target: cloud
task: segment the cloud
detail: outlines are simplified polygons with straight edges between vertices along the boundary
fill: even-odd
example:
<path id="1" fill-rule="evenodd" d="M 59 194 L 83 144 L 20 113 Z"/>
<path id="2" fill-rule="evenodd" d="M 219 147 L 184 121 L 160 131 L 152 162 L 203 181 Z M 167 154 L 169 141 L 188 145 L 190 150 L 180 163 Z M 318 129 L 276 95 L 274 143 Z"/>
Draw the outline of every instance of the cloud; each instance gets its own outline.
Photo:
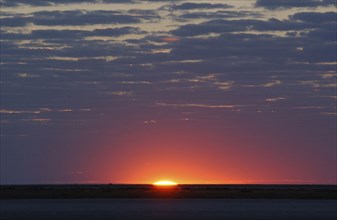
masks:
<path id="1" fill-rule="evenodd" d="M 89 3 L 132 3 L 136 1 L 132 0 L 1 0 L 1 2 L 0 2 L 3 7 L 15 7 L 21 5 L 41 6 L 48 6 L 60 4 L 70 4 Z"/>
<path id="2" fill-rule="evenodd" d="M 22 4 L 36 6 L 46 6 L 51 5 L 51 1 L 37 0 L 32 0 L 28 1 L 22 0 L 1 0 L 1 6 L 6 7 L 12 7 L 17 6 Z"/>
<path id="3" fill-rule="evenodd" d="M 255 6 L 259 7 L 263 7 L 269 9 L 276 9 L 283 8 L 302 7 L 309 7 L 328 6 L 334 5 L 336 4 L 335 0 L 293 0 L 295 1 L 289 0 L 257 0 Z"/>
<path id="4" fill-rule="evenodd" d="M 39 114 L 55 112 L 60 112 L 67 113 L 65 112 L 83 111 L 91 111 L 91 109 L 78 109 L 78 110 L 66 108 L 64 109 L 59 109 L 43 108 L 39 108 L 36 110 L 22 110 L 4 109 L 0 109 L 0 113 L 3 114 Z"/>
<path id="5" fill-rule="evenodd" d="M 297 106 L 292 108 L 296 109 L 325 109 L 328 107 L 322 106 Z"/>
<path id="6" fill-rule="evenodd" d="M 206 108 L 221 108 L 230 109 L 236 107 L 233 105 L 217 105 L 201 104 L 188 103 L 182 104 L 165 103 L 156 103 L 157 106 L 161 106 L 174 107 L 189 107 Z"/>
<path id="7" fill-rule="evenodd" d="M 40 11 L 33 13 L 25 15 L 19 15 L 0 19 L 3 27 L 16 27 L 25 26 L 30 23 L 35 25 L 54 26 L 65 26 L 84 25 L 107 24 L 124 24 L 139 23 L 145 20 L 159 19 L 160 17 L 153 11 L 149 12 L 148 10 L 130 10 L 127 12 L 115 11 L 93 10 L 73 10 L 69 11 Z"/>
<path id="8" fill-rule="evenodd" d="M 173 10 L 185 10 L 202 9 L 209 9 L 226 8 L 230 8 L 234 7 L 227 4 L 219 4 L 201 3 L 184 3 L 177 5 L 175 4 L 170 7 Z"/>
<path id="9" fill-rule="evenodd" d="M 212 12 L 202 11 L 198 11 L 196 12 L 184 13 L 178 16 L 173 18 L 178 19 L 215 19 L 234 18 L 240 18 L 252 16 L 255 17 L 259 17 L 262 15 L 261 14 L 257 12 L 247 11 L 220 11 Z"/>
<path id="10" fill-rule="evenodd" d="M 17 74 L 18 78 L 36 78 L 41 76 L 38 75 L 30 74 L 26 73 L 19 73 Z"/>
<path id="11" fill-rule="evenodd" d="M 3 27 L 21 27 L 26 26 L 28 22 L 26 21 L 27 17 L 23 15 L 18 15 L 14 17 L 2 18 L 0 20 L 2 28 Z"/>
<path id="12" fill-rule="evenodd" d="M 42 112 L 40 111 L 36 110 L 38 111 L 21 110 L 14 110 L 4 109 L 0 109 L 0 113 L 3 114 L 39 114 Z"/>
<path id="13" fill-rule="evenodd" d="M 20 40 L 29 39 L 31 40 L 36 39 L 56 39 L 60 40 L 61 39 L 65 39 L 69 40 L 68 43 L 76 39 L 83 39 L 87 37 L 103 36 L 106 37 L 118 37 L 123 35 L 132 34 L 145 34 L 146 32 L 138 28 L 132 27 L 122 27 L 120 28 L 114 28 L 96 29 L 91 31 L 77 30 L 57 30 L 53 29 L 41 30 L 34 30 L 29 34 L 18 34 L 6 33 L 2 34 L 2 39 L 22 39 Z"/>
<path id="14" fill-rule="evenodd" d="M 299 13 L 295 13 L 294 15 L 290 16 L 291 19 L 295 20 L 304 21 L 302 22 L 320 23 L 331 22 L 335 23 L 336 22 L 337 14 L 336 12 L 326 12 L 322 13 L 318 12 L 301 12 Z"/>
<path id="15" fill-rule="evenodd" d="M 127 91 L 115 91 L 113 92 L 105 92 L 104 94 L 112 95 L 121 96 L 129 96 L 133 95 L 133 92 Z"/>
<path id="16" fill-rule="evenodd" d="M 230 81 L 228 82 L 215 82 L 214 85 L 215 85 L 221 90 L 227 90 L 231 89 L 234 83 L 234 81 Z"/>
<path id="17" fill-rule="evenodd" d="M 276 101 L 282 89 L 301 89 L 305 95 L 328 96 L 334 88 L 332 82 L 323 82 L 322 74 L 334 71 L 334 65 L 323 65 L 322 63 L 335 61 L 334 39 L 336 21 L 331 20 L 335 13 L 301 12 L 282 20 L 274 18 L 262 19 L 252 11 L 220 11 L 204 10 L 199 6 L 192 11 L 180 10 L 177 17 L 201 18 L 206 15 L 205 19 L 212 19 L 200 23 L 190 20 L 176 26 L 170 26 L 169 30 L 152 30 L 147 32 L 139 28 L 148 19 L 157 19 L 157 12 L 153 10 L 138 10 L 100 11 L 42 11 L 25 15 L 17 15 L 22 19 L 48 24 L 48 20 L 53 20 L 47 30 L 34 30 L 22 33 L 10 28 L 1 30 L 2 41 L 2 69 L 6 74 L 6 80 L 20 84 L 30 81 L 21 87 L 22 91 L 33 92 L 43 90 L 54 94 L 58 91 L 65 96 L 59 100 L 66 100 L 68 88 L 77 96 L 83 93 L 90 97 L 102 96 L 116 100 L 126 100 L 125 104 L 131 100 L 127 91 L 132 91 L 132 98 L 145 97 L 149 100 L 158 100 L 171 106 L 209 109 L 214 108 L 230 108 L 231 105 L 219 105 L 197 104 L 200 100 L 195 97 L 236 97 L 236 94 L 244 94 L 237 103 L 252 104 L 267 99 L 257 95 L 267 90 L 270 98 L 265 101 Z M 136 18 L 132 23 L 114 23 L 108 27 L 109 16 L 115 15 Z M 298 83 L 309 78 L 309 75 L 325 91 L 314 91 L 312 83 Z M 90 24 L 91 30 L 76 26 Z M 26 72 L 40 77 L 29 78 Z M 236 19 L 223 19 L 231 15 Z M 117 40 L 113 37 L 126 36 Z M 49 89 L 45 82 L 52 84 Z M 178 101 L 174 97 L 184 97 Z M 90 20 L 90 15 L 96 18 Z M 240 15 L 247 16 L 241 19 Z M 279 102 L 283 105 L 288 102 Z M 64 83 L 51 83 L 55 81 Z M 133 35 L 139 35 L 133 39 Z M 61 25 L 62 29 L 56 25 Z"/>
<path id="18" fill-rule="evenodd" d="M 322 112 L 321 114 L 323 115 L 336 116 L 337 116 L 337 112 Z"/>
<path id="19" fill-rule="evenodd" d="M 262 84 L 263 87 L 273 87 L 277 85 L 281 85 L 282 82 L 279 80 L 276 80 Z"/>
<path id="20" fill-rule="evenodd" d="M 52 120 L 49 118 L 31 118 L 29 119 L 22 119 L 23 121 L 32 122 L 41 122 L 44 123 L 49 122 Z"/>
<path id="21" fill-rule="evenodd" d="M 158 122 L 155 120 L 148 120 L 144 121 L 144 124 L 155 124 Z"/>
<path id="22" fill-rule="evenodd" d="M 293 21 L 291 20 L 286 20 L 282 21 L 274 18 L 271 18 L 267 21 L 252 19 L 230 20 L 216 19 L 200 23 L 201 24 L 189 24 L 181 26 L 175 30 L 172 31 L 173 34 L 177 36 L 191 36 L 204 35 L 212 33 L 225 33 L 241 31 L 281 31 L 300 30 L 317 27 L 317 26 L 309 23 Z"/>
<path id="23" fill-rule="evenodd" d="M 118 13 L 120 12 L 108 11 L 82 11 L 76 10 L 78 11 L 68 11 L 38 12 L 34 14 L 34 18 L 31 21 L 36 25 L 44 25 L 48 26 L 59 25 L 79 25 L 98 24 L 121 23 L 136 23 L 141 21 L 136 17 Z"/>
<path id="24" fill-rule="evenodd" d="M 274 97 L 272 98 L 267 98 L 266 101 L 269 102 L 275 102 L 280 101 L 288 99 L 284 97 Z"/>
<path id="25" fill-rule="evenodd" d="M 335 83 L 323 84 L 322 83 L 321 87 L 326 88 L 337 88 L 337 82 L 333 82 Z"/>
<path id="26" fill-rule="evenodd" d="M 100 29 L 96 29 L 88 34 L 88 36 L 112 36 L 114 37 L 129 34 L 143 34 L 147 33 L 139 28 L 133 27 L 122 27 L 120 28 L 112 28 Z"/>
<path id="27" fill-rule="evenodd" d="M 337 77 L 337 73 L 325 73 L 321 74 L 321 77 L 324 79 L 328 79 L 332 78 Z"/>

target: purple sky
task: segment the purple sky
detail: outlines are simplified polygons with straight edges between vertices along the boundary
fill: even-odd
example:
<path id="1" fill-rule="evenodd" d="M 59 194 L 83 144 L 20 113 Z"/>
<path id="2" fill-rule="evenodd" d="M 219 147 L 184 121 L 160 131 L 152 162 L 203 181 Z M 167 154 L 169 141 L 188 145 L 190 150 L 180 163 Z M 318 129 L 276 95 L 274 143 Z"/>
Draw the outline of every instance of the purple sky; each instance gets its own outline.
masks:
<path id="1" fill-rule="evenodd" d="M 1 0 L 1 137 L 0 184 L 79 183 L 150 183 L 164 178 L 183 183 L 310 183 L 336 184 L 336 22 L 336 4 L 334 0 L 300 0 L 296 1 L 268 0 L 223 1 L 217 0 L 201 1 L 175 0 L 105 0 L 97 1 L 75 0 L 60 1 L 52 0 Z"/>

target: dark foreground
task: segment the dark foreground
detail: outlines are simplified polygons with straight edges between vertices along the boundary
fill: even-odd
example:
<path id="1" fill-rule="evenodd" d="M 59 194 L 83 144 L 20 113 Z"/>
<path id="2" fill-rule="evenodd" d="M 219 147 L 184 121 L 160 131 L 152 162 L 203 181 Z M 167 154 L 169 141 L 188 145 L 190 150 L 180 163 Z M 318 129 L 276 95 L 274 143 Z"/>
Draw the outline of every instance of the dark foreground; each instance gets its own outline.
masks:
<path id="1" fill-rule="evenodd" d="M 129 184 L 86 185 L 75 185 L 0 185 L 0 199 L 81 199 L 88 198 L 92 199 L 131 198 L 184 198 L 199 198 L 208 199 L 212 198 L 231 199 L 306 199 L 337 200 L 337 185 L 200 185 L 196 184 L 188 185 L 181 185 L 170 187 L 158 187 L 151 185 L 142 184 L 127 185 Z"/>
<path id="2" fill-rule="evenodd" d="M 233 220 L 237 219 L 268 220 L 328 220 L 337 219 L 337 190 L 336 185 L 327 186 L 323 185 L 182 185 L 171 187 L 157 187 L 150 185 L 42 185 L 8 186 L 1 185 L 0 190 L 0 220 L 71 220 L 76 219 L 91 220 L 140 219 L 158 219 L 163 220 L 170 219 L 224 219 Z"/>
<path id="3" fill-rule="evenodd" d="M 195 220 L 204 219 L 255 220 L 291 220 L 328 220 L 337 219 L 337 205 L 336 200 L 308 200 L 268 199 L 35 199 L 25 200 L 17 199 L 15 200 L 0 200 L 1 204 L 1 212 L 0 219 L 5 220 L 70 220 L 79 219 L 86 220 L 139 219 L 150 220 L 158 219 L 162 220 L 171 219 L 191 219 Z"/>

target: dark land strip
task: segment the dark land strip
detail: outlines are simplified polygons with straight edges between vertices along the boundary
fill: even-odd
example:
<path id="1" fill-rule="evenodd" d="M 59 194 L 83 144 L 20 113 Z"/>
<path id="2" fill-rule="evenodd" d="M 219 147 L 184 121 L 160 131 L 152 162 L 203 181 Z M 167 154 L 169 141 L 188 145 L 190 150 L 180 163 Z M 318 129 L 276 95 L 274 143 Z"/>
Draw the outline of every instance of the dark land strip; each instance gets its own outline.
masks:
<path id="1" fill-rule="evenodd" d="M 148 184 L 101 184 L 91 185 L 69 184 L 67 185 L 0 185 L 0 199 L 85 199 L 132 198 L 177 198 L 220 199 L 299 199 L 322 200 L 337 200 L 337 185 L 202 185 L 198 184 L 182 185 L 166 187 L 159 187 Z"/>

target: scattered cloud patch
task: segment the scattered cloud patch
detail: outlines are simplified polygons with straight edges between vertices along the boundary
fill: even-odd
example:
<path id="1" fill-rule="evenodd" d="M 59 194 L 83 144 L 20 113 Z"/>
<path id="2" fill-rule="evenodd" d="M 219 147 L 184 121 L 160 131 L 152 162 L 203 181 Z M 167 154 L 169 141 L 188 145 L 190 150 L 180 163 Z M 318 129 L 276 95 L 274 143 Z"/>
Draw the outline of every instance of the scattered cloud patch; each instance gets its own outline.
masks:
<path id="1" fill-rule="evenodd" d="M 315 88 L 319 88 L 321 85 L 320 86 L 319 81 L 315 80 L 303 80 L 305 81 L 300 81 L 299 84 L 301 85 L 305 85 Z"/>
<path id="2" fill-rule="evenodd" d="M 93 4 L 98 3 L 132 3 L 136 1 L 132 0 L 28 0 L 1 0 L 1 2 L 0 2 L 3 7 L 15 7 L 23 5 L 36 6 L 40 7 L 43 6 L 51 6 L 59 4 L 74 4 L 89 3 Z"/>
<path id="3" fill-rule="evenodd" d="M 26 73 L 19 73 L 17 74 L 18 78 L 36 78 L 41 76 L 38 75 L 30 74 Z"/>
<path id="4" fill-rule="evenodd" d="M 140 23 L 147 20 L 157 19 L 161 18 L 157 14 L 153 13 L 142 13 L 133 11 L 127 12 L 114 11 L 94 10 L 90 11 L 78 10 L 72 10 L 70 11 L 40 11 L 27 15 L 9 17 L 1 19 L 2 26 L 7 27 L 21 27 L 30 24 L 42 26 L 79 26 L 84 25 L 107 24 L 123 24 Z"/>
<path id="5" fill-rule="evenodd" d="M 215 85 L 221 90 L 227 90 L 231 89 L 234 83 L 234 81 L 230 81 L 228 82 L 215 82 L 214 85 Z"/>
<path id="6" fill-rule="evenodd" d="M 272 98 L 267 98 L 266 101 L 269 102 L 275 102 L 280 101 L 288 99 L 284 97 L 274 97 Z"/>
<path id="7" fill-rule="evenodd" d="M 236 107 L 233 105 L 217 105 L 201 104 L 197 104 L 191 103 L 181 104 L 165 103 L 156 103 L 157 106 L 161 106 L 174 107 L 188 107 L 205 108 L 221 108 L 230 109 Z"/>
<path id="8" fill-rule="evenodd" d="M 337 116 L 337 112 L 322 112 L 321 114 L 323 115 L 336 116 Z"/>
<path id="9" fill-rule="evenodd" d="M 36 111 L 20 110 L 12 110 L 4 109 L 0 109 L 0 113 L 3 114 L 39 114 L 42 112 L 40 111 Z"/>
<path id="10" fill-rule="evenodd" d="M 32 118 L 30 119 L 22 119 L 23 121 L 32 122 L 37 122 L 44 123 L 49 122 L 52 120 L 49 118 Z"/>
<path id="11" fill-rule="evenodd" d="M 255 5 L 258 7 L 263 7 L 269 9 L 276 10 L 274 9 L 279 9 L 284 8 L 282 9 L 297 7 L 309 7 L 328 6 L 332 6 L 336 4 L 335 0 L 297 0 L 293 1 L 285 0 L 257 0 Z"/>
<path id="12" fill-rule="evenodd" d="M 188 2 L 186 3 L 176 5 L 178 4 L 176 4 L 172 5 L 171 8 L 173 10 L 185 10 L 202 9 L 209 9 L 226 8 L 232 8 L 233 6 L 226 4 L 220 4 L 202 3 L 192 3 Z"/>
<path id="13" fill-rule="evenodd" d="M 92 111 L 89 109 L 81 109 L 77 110 L 71 109 L 64 108 L 66 109 L 59 109 L 43 108 L 39 108 L 36 110 L 14 110 L 4 109 L 0 109 L 0 113 L 3 114 L 40 114 L 52 112 L 67 112 L 84 111 Z"/>
<path id="14" fill-rule="evenodd" d="M 296 20 L 302 21 L 304 22 L 319 23 L 332 22 L 336 22 L 337 17 L 337 13 L 335 12 L 323 12 L 325 13 L 317 12 L 300 12 L 290 16 L 291 19 Z"/>
<path id="15" fill-rule="evenodd" d="M 143 122 L 146 124 L 155 124 L 158 122 L 155 120 L 147 120 Z"/>
<path id="16" fill-rule="evenodd" d="M 321 77 L 324 79 L 330 79 L 336 77 L 337 77 L 337 73 L 323 73 L 325 74 L 321 74 Z"/>
<path id="17" fill-rule="evenodd" d="M 177 17 L 175 18 L 180 20 L 182 19 L 186 20 L 193 19 L 217 19 L 234 18 L 253 17 L 257 17 L 257 18 L 262 16 L 261 14 L 257 12 L 245 11 L 219 11 L 215 12 L 203 11 L 198 11 L 196 12 L 191 12 L 183 13 Z"/>
<path id="18" fill-rule="evenodd" d="M 262 84 L 263 87 L 273 87 L 279 85 L 281 85 L 283 83 L 279 80 L 276 80 Z"/>
<path id="19" fill-rule="evenodd" d="M 104 94 L 109 94 L 119 96 L 129 96 L 133 95 L 133 92 L 127 91 L 116 91 L 112 92 L 108 92 Z"/>

